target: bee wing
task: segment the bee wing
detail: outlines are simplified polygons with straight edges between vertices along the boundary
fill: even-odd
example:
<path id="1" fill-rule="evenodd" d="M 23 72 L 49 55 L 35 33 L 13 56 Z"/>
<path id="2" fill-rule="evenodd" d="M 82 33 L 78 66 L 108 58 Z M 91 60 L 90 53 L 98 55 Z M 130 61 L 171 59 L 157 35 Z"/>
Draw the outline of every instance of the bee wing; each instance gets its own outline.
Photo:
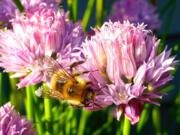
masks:
<path id="1" fill-rule="evenodd" d="M 51 78 L 53 74 L 57 74 L 60 70 L 61 74 L 62 79 L 68 79 L 66 78 L 70 79 L 74 79 L 72 75 L 69 73 L 68 72 L 65 68 L 64 70 L 64 67 L 59 63 L 57 61 L 50 57 L 46 57 L 45 59 L 45 63 L 46 63 L 50 64 L 48 66 L 45 70 L 45 75 L 48 81 L 49 79 L 50 81 L 50 77 Z"/>
<path id="2" fill-rule="evenodd" d="M 63 96 L 60 92 L 51 90 L 46 88 L 46 89 L 42 87 L 40 87 L 35 91 L 35 95 L 39 97 L 50 98 L 54 98 L 58 100 L 62 100 L 63 98 Z"/>

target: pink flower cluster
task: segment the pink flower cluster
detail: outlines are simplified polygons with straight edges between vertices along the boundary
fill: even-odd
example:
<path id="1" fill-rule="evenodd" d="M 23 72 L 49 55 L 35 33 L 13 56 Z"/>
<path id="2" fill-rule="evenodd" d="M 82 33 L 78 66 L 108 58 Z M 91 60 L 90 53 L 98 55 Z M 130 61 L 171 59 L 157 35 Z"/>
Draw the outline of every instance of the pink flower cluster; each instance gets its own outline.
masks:
<path id="1" fill-rule="evenodd" d="M 10 104 L 12 103 L 6 103 L 4 106 L 0 107 L 0 135 L 36 135 L 36 132 L 33 130 L 31 122 L 28 121 L 24 118 L 19 115 L 19 113 L 17 113 L 14 109 L 14 107 Z"/>
<path id="2" fill-rule="evenodd" d="M 78 70 L 83 71 L 89 71 L 89 73 L 85 75 L 91 81 L 91 85 L 96 95 L 91 107 L 85 108 L 92 110 L 102 109 L 103 108 L 114 104 L 116 107 L 116 111 L 117 119 L 120 119 L 120 114 L 124 113 L 130 120 L 133 125 L 138 122 L 144 104 L 149 103 L 159 105 L 156 99 L 160 99 L 163 95 L 157 89 L 162 86 L 172 79 L 170 71 L 174 70 L 173 66 L 177 63 L 174 56 L 170 56 L 171 50 L 166 49 L 158 55 L 157 50 L 160 41 L 153 35 L 151 31 L 146 29 L 144 24 L 135 23 L 135 24 L 128 21 L 120 22 L 105 22 L 100 29 L 94 29 L 95 35 L 84 41 L 84 34 L 80 24 L 74 24 L 68 20 L 67 15 L 63 9 L 58 9 L 56 4 L 53 4 L 53 1 L 49 0 L 40 1 L 26 0 L 21 1 L 25 6 L 26 11 L 23 13 L 16 12 L 12 20 L 12 29 L 0 31 L 0 67 L 4 67 L 5 71 L 14 73 L 11 77 L 17 77 L 21 79 L 18 85 L 19 88 L 39 83 L 43 81 L 48 83 L 49 81 L 46 75 L 47 70 L 57 68 L 52 64 L 55 62 L 61 65 L 67 70 L 74 60 L 84 60 L 85 62 L 77 67 Z M 142 21 L 148 20 L 144 22 L 150 27 L 152 22 L 152 28 L 157 28 L 156 16 L 153 23 L 151 16 L 154 11 L 146 5 L 142 8 L 145 8 L 145 14 L 146 18 L 142 18 Z M 137 16 L 133 15 L 134 17 L 141 16 L 142 11 L 138 10 Z M 132 0 L 127 0 L 131 6 Z M 132 22 L 136 22 L 137 17 L 134 21 L 132 18 Z M 128 11 L 134 13 L 134 12 L 130 10 Z M 150 18 L 151 22 L 147 18 Z M 137 1 L 138 4 L 140 0 Z"/>
<path id="3" fill-rule="evenodd" d="M 0 19 L 1 23 L 0 24 L 0 28 L 8 27 L 8 28 L 12 27 L 10 26 L 11 22 L 10 24 L 11 18 L 12 20 L 15 16 L 15 13 L 19 11 L 18 10 L 13 0 L 1 0 L 0 3 Z M 35 7 L 39 5 L 41 2 L 42 4 L 42 2 L 55 7 L 57 8 L 58 7 L 57 3 L 60 3 L 60 0 L 55 0 L 57 1 L 53 0 L 20 0 L 21 4 L 24 6 L 24 10 L 26 11 L 30 10 Z"/>
<path id="4" fill-rule="evenodd" d="M 171 50 L 165 49 L 162 53 L 158 54 L 157 49 L 159 42 L 155 36 L 153 36 L 151 31 L 146 30 L 143 24 L 136 25 L 132 24 L 127 21 L 122 22 L 124 23 L 116 22 L 105 22 L 101 28 L 94 30 L 95 34 L 90 40 L 86 40 L 82 45 L 82 52 L 86 60 L 84 64 L 83 69 L 85 68 L 86 70 L 91 71 L 90 76 L 93 80 L 93 84 L 97 84 L 101 90 L 101 93 L 96 95 L 96 100 L 97 100 L 105 105 L 114 104 L 118 107 L 116 108 L 118 120 L 123 111 L 127 117 L 131 120 L 132 124 L 138 122 L 141 111 L 144 103 L 150 103 L 158 105 L 160 104 L 155 100 L 161 98 L 161 93 L 156 89 L 165 84 L 172 79 L 170 72 L 173 68 L 176 62 L 174 56 L 170 57 Z"/>
<path id="5" fill-rule="evenodd" d="M 73 56 L 73 52 L 81 43 L 84 37 L 80 24 L 74 24 L 68 20 L 66 15 L 63 10 L 59 10 L 53 7 L 52 7 L 45 3 L 42 3 L 37 6 L 33 8 L 25 14 L 17 12 L 15 17 L 12 21 L 13 30 L 0 31 L 0 55 L 1 53 L 0 62 L 0 66 L 4 68 L 8 72 L 12 72 L 16 73 L 11 77 L 20 77 L 22 78 L 18 86 L 20 88 L 29 85 L 35 84 L 45 80 L 44 71 L 48 69 L 51 64 L 46 61 L 46 58 L 54 55 L 55 61 L 61 63 L 65 68 L 70 63 Z"/>

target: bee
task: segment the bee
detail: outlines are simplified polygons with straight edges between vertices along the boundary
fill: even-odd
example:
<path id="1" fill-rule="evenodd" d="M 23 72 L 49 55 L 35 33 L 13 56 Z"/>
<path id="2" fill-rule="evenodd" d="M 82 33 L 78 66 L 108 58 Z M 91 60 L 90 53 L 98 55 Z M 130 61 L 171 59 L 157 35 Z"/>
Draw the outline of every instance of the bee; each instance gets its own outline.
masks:
<path id="1" fill-rule="evenodd" d="M 88 73 L 89 72 L 77 73 L 69 73 L 65 68 L 64 70 L 63 66 L 58 63 L 56 63 L 54 59 L 50 59 L 52 66 L 52 67 L 56 67 L 56 69 L 52 68 L 49 69 L 51 70 L 47 70 L 47 79 L 48 77 L 50 81 L 49 86 L 50 89 L 48 90 L 43 89 L 39 89 L 39 91 L 36 91 L 36 95 L 42 96 L 41 95 L 50 97 L 55 98 L 59 100 L 63 100 L 75 107 L 80 108 L 89 106 L 90 102 L 94 100 L 95 98 L 95 92 L 91 89 L 90 84 L 92 83 L 88 81 L 81 77 L 82 74 Z M 71 68 L 72 68 L 83 62 L 72 63 Z"/>

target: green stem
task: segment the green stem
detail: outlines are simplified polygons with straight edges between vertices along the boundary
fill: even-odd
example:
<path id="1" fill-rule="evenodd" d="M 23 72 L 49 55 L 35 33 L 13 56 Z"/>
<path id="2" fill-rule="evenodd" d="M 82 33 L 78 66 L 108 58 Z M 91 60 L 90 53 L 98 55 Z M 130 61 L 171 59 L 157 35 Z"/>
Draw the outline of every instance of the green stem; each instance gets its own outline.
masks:
<path id="1" fill-rule="evenodd" d="M 17 90 L 17 85 L 16 87 L 17 81 L 17 79 L 13 78 L 9 78 L 10 82 L 10 86 L 11 90 L 15 90 L 13 91 Z M 9 75 L 10 77 L 10 74 Z"/>
<path id="2" fill-rule="evenodd" d="M 87 28 L 88 23 L 90 19 L 91 13 L 92 13 L 95 0 L 89 0 L 87 6 L 86 10 L 83 17 L 82 22 L 83 30 L 85 31 Z"/>
<path id="3" fill-rule="evenodd" d="M 148 121 L 150 113 L 150 111 L 151 109 L 149 104 L 146 104 L 143 111 L 141 115 L 141 117 L 138 123 L 137 127 L 136 131 L 137 129 L 137 134 L 141 134 L 142 130 Z"/>
<path id="4" fill-rule="evenodd" d="M 43 129 L 42 116 L 41 111 L 42 113 L 41 102 L 39 102 L 39 100 L 35 94 L 33 94 L 33 102 L 37 109 L 34 110 L 35 118 L 35 124 L 38 135 L 43 135 Z M 34 92 L 38 89 L 38 85 L 35 85 L 31 86 L 31 89 L 32 93 L 36 93 Z"/>
<path id="5" fill-rule="evenodd" d="M 88 111 L 82 110 L 81 115 L 80 123 L 79 124 L 78 135 L 84 135 L 85 128 L 87 120 L 88 117 L 90 113 Z"/>
<path id="6" fill-rule="evenodd" d="M 131 127 L 129 119 L 128 120 L 127 116 L 125 116 L 124 119 L 123 131 L 123 135 L 130 135 L 130 131 Z"/>
<path id="7" fill-rule="evenodd" d="M 154 107 L 152 111 L 152 119 L 154 127 L 156 131 L 156 135 L 161 135 L 161 126 L 160 122 L 161 124 L 160 115 L 160 111 L 158 107 Z"/>
<path id="8" fill-rule="evenodd" d="M 20 104 L 19 103 L 20 99 L 19 92 L 18 94 L 16 83 L 17 85 L 17 79 L 13 78 L 10 78 L 9 76 L 10 88 L 10 100 L 12 104 L 16 106 L 16 110 L 17 108 L 20 109 Z M 10 74 L 9 75 L 10 77 Z"/>
<path id="9" fill-rule="evenodd" d="M 74 22 L 77 21 L 77 17 L 78 7 L 78 0 L 73 0 L 72 6 L 72 10 L 73 18 Z"/>
<path id="10" fill-rule="evenodd" d="M 43 135 L 43 131 L 41 119 L 40 120 L 41 116 L 39 114 L 38 110 L 36 110 L 35 115 L 36 127 L 38 134 L 39 135 Z"/>
<path id="11" fill-rule="evenodd" d="M 66 124 L 63 123 L 66 123 L 67 117 L 67 115 L 69 111 L 68 107 L 64 108 L 64 104 L 60 102 L 59 105 L 59 109 L 60 115 L 57 115 L 60 117 L 58 118 L 59 124 L 59 129 L 62 129 L 60 131 L 58 130 L 60 132 L 57 132 L 61 135 L 64 135 L 66 132 Z"/>
<path id="12" fill-rule="evenodd" d="M 75 113 L 75 115 L 72 119 L 71 126 L 72 130 L 72 134 L 74 135 L 77 134 L 77 113 Z"/>
<path id="13" fill-rule="evenodd" d="M 78 111 L 71 107 L 67 107 L 70 108 L 67 110 L 69 110 L 67 115 L 66 118 L 66 134 L 75 134 L 73 135 L 77 134 L 77 116 L 78 118 L 77 113 L 76 111 Z"/>
<path id="14" fill-rule="evenodd" d="M 96 25 L 99 26 L 101 25 L 103 13 L 103 0 L 96 0 Z"/>
<path id="15" fill-rule="evenodd" d="M 46 135 L 50 135 L 52 133 L 50 131 L 52 126 L 51 123 L 51 114 L 52 116 L 51 109 L 51 103 L 50 99 L 46 99 L 45 97 L 44 102 L 44 106 L 45 118 L 46 124 L 45 122 L 46 130 Z"/>
<path id="16" fill-rule="evenodd" d="M 72 12 L 72 6 L 73 0 L 67 0 L 68 8 L 70 20 L 71 19 L 73 18 L 73 12 L 72 14 L 73 10 Z"/>
<path id="17" fill-rule="evenodd" d="M 120 123 L 118 123 L 118 128 L 116 128 L 116 135 L 121 135 L 122 133 L 123 125 L 123 121 L 120 121 Z"/>
<path id="18" fill-rule="evenodd" d="M 13 0 L 14 4 L 15 3 L 19 10 L 20 11 L 22 12 L 24 9 L 24 8 L 19 0 Z"/>
<path id="19" fill-rule="evenodd" d="M 44 109 L 45 117 L 45 121 L 46 135 L 50 135 L 51 134 L 52 124 L 52 115 L 51 104 L 51 100 L 46 98 L 44 98 Z M 46 84 L 43 84 L 43 88 L 45 89 L 49 89 L 48 88 Z"/>
<path id="20" fill-rule="evenodd" d="M 26 88 L 26 104 L 27 118 L 29 120 L 33 120 L 33 97 L 32 93 L 31 88 L 32 87 L 28 86 Z"/>
<path id="21" fill-rule="evenodd" d="M 68 112 L 66 118 L 66 124 L 65 128 L 66 132 L 67 135 L 71 134 L 71 125 L 72 123 L 71 122 L 74 112 L 73 108 L 69 107 L 65 109 L 68 109 Z"/>

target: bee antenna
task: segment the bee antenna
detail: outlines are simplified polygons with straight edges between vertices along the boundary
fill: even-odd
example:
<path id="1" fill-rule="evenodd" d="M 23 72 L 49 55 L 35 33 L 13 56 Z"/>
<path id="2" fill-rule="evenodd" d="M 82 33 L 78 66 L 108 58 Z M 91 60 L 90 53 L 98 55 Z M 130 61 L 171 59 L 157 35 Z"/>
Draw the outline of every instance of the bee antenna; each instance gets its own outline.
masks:
<path id="1" fill-rule="evenodd" d="M 72 71 L 74 67 L 78 67 L 77 66 L 82 64 L 86 61 L 83 60 L 75 62 L 70 65 L 70 70 Z"/>
<path id="2" fill-rule="evenodd" d="M 73 74 L 73 76 L 78 76 L 83 74 L 87 74 L 91 72 L 95 72 L 99 70 L 93 70 L 91 71 L 85 71 L 78 73 Z"/>

